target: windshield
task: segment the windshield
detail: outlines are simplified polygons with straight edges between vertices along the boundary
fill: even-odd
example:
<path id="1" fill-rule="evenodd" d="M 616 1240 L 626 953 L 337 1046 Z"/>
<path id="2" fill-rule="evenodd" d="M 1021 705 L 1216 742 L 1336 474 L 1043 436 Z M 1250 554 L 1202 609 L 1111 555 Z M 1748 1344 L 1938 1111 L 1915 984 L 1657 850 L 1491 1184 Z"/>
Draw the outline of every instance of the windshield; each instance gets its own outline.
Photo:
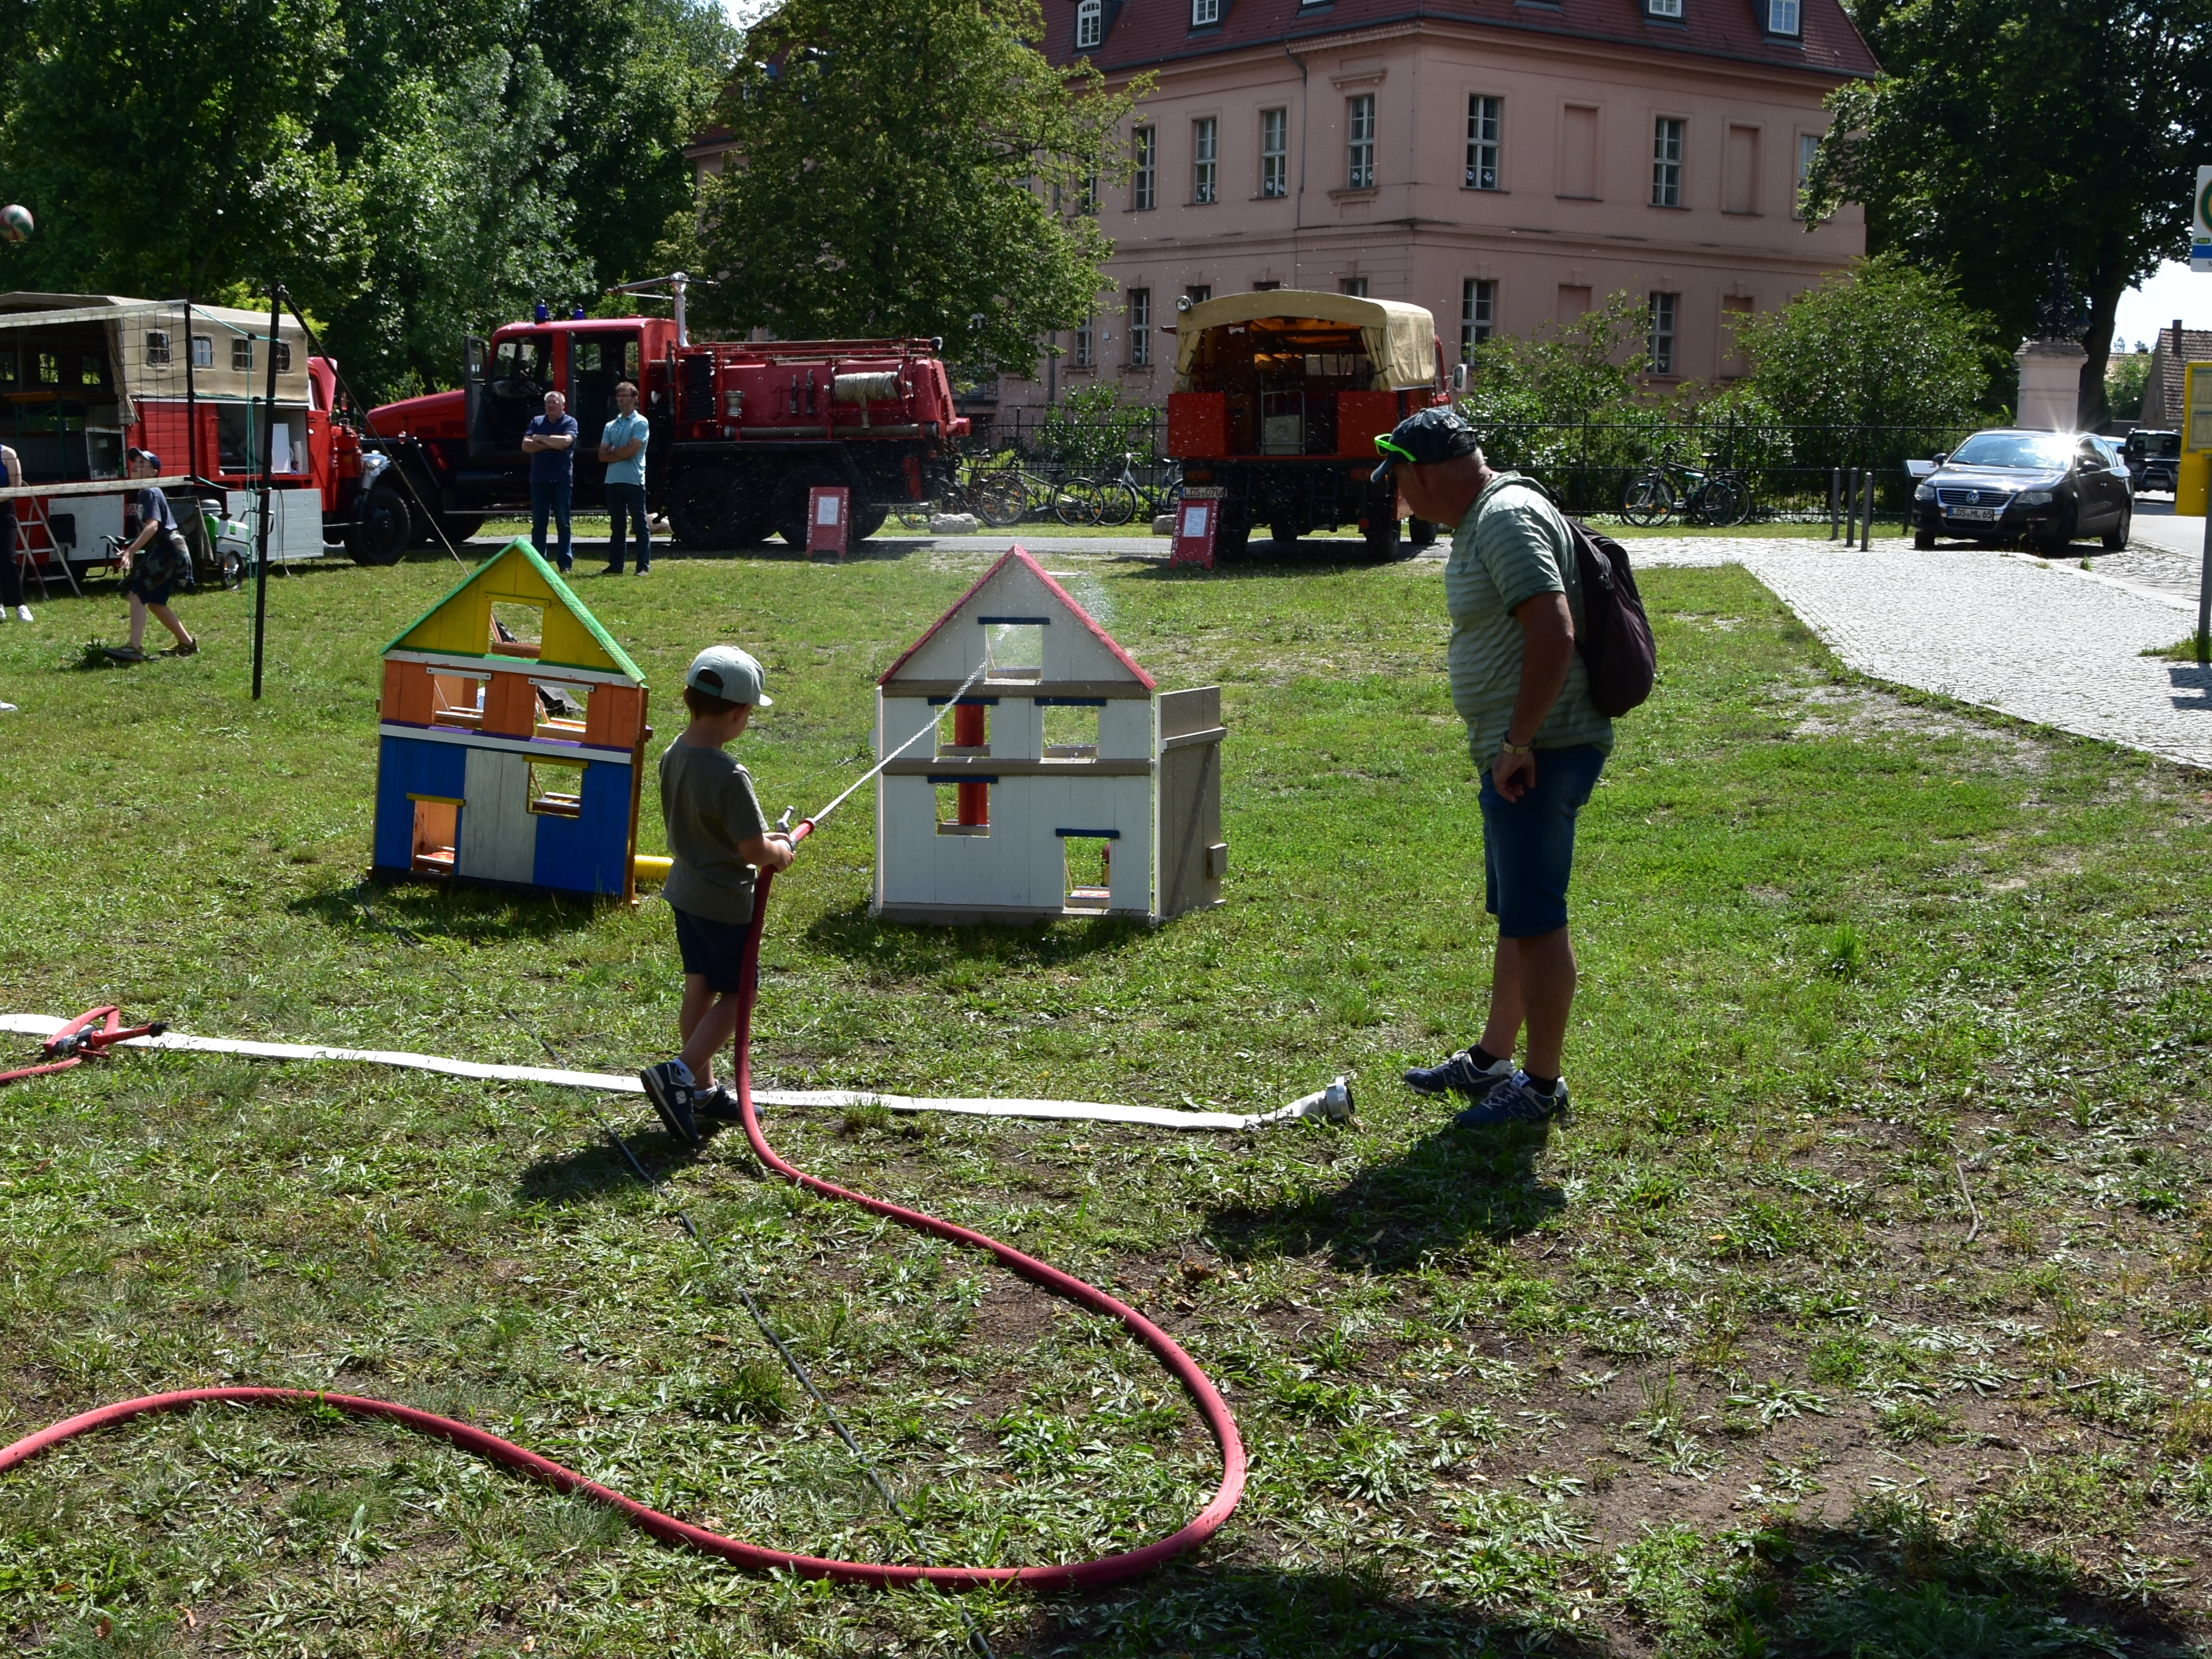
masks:
<path id="1" fill-rule="evenodd" d="M 1948 458 L 1950 465 L 2055 470 L 2067 467 L 2075 452 L 2075 440 L 2063 434 L 1983 433 L 1969 438 Z"/>

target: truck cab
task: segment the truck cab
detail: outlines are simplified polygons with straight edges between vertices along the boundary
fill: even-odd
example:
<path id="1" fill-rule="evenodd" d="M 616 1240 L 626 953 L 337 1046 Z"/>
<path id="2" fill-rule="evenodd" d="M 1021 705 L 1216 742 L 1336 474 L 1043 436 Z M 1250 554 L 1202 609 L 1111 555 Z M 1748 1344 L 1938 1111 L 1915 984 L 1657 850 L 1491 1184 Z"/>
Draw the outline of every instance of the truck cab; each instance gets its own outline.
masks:
<path id="1" fill-rule="evenodd" d="M 1395 557 L 1400 543 L 1395 491 L 1368 483 L 1377 459 L 1372 441 L 1416 410 L 1447 401 L 1442 356 L 1431 313 L 1419 306 L 1353 295 L 1269 289 L 1194 304 L 1178 320 L 1176 378 L 1167 404 L 1170 455 L 1182 462 L 1186 489 L 1218 489 L 1223 506 L 1217 553 L 1240 553 L 1254 526 L 1266 525 L 1279 545 L 1317 529 L 1358 524 L 1371 556 Z"/>

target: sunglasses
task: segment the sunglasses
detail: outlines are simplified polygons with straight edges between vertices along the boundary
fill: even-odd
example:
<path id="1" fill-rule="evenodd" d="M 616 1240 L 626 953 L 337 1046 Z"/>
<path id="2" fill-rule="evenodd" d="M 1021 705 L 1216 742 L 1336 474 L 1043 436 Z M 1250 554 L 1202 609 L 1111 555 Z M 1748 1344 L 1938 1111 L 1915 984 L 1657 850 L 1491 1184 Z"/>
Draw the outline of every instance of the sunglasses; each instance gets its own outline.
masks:
<path id="1" fill-rule="evenodd" d="M 1378 453 L 1397 462 L 1419 465 L 1419 459 L 1405 447 L 1395 442 L 1388 435 L 1377 435 L 1373 441 Z"/>

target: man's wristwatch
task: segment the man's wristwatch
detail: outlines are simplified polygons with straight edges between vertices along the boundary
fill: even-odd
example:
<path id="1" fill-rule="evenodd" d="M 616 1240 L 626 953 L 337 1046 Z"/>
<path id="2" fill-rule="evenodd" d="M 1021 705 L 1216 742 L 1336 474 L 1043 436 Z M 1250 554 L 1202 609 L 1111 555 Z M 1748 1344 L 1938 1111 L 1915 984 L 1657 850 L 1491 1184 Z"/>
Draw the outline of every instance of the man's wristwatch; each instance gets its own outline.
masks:
<path id="1" fill-rule="evenodd" d="M 1529 754 L 1533 752 L 1533 745 L 1527 744 L 1516 744 L 1507 737 L 1501 738 L 1499 748 L 1501 752 L 1514 755 Z"/>

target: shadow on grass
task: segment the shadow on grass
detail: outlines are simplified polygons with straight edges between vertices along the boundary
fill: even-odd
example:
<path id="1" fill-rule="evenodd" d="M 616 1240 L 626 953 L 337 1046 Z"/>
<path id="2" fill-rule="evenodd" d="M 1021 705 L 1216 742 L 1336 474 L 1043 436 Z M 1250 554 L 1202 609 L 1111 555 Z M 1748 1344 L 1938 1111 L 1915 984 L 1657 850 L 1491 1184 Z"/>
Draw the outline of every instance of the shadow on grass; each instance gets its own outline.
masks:
<path id="1" fill-rule="evenodd" d="M 544 1158 L 526 1167 L 516 1179 L 515 1190 L 520 1200 L 557 1205 L 592 1202 L 641 1188 L 633 1169 L 604 1134 L 592 1130 L 591 1138 L 562 1153 Z M 617 1131 L 649 1173 L 665 1176 L 699 1157 L 701 1149 L 682 1146 L 665 1128 L 617 1122 Z M 734 1126 L 701 1121 L 702 1140 L 708 1141 L 726 1129 L 742 1134 Z"/>
<path id="2" fill-rule="evenodd" d="M 809 944 L 843 957 L 908 974 L 952 972 L 957 981 L 962 970 L 1014 971 L 1054 966 L 1122 949 L 1146 934 L 1143 922 L 1121 917 L 1039 921 L 1024 925 L 939 926 L 884 921 L 870 915 L 865 904 L 855 904 L 823 914 L 805 931 Z"/>
<path id="3" fill-rule="evenodd" d="M 1346 1184 L 1262 1210 L 1238 1206 L 1219 1210 L 1208 1218 L 1206 1232 L 1231 1257 L 1306 1255 L 1325 1248 L 1339 1272 L 1390 1272 L 1411 1268 L 1432 1252 L 1449 1252 L 1476 1240 L 1498 1243 L 1531 1231 L 1565 1202 L 1562 1191 L 1536 1177 L 1534 1160 L 1550 1138 L 1548 1125 L 1465 1132 L 1447 1123 L 1395 1156 L 1364 1170 Z"/>
<path id="4" fill-rule="evenodd" d="M 552 941 L 590 927 L 598 912 L 615 906 L 620 900 L 519 893 L 427 878 L 416 881 L 372 881 L 303 896 L 287 902 L 287 912 L 337 929 L 365 926 L 363 904 L 379 922 L 430 939 L 443 939 L 473 945 L 520 940 Z"/>
<path id="5" fill-rule="evenodd" d="M 1841 1525 L 1776 1522 L 1724 1541 L 1686 1526 L 1649 1531 L 1611 1554 L 1613 1606 L 1572 1601 L 1561 1593 L 1564 1563 L 1517 1540 L 1466 1537 L 1421 1569 L 1431 1588 L 1419 1595 L 1376 1560 L 1336 1571 L 1271 1571 L 1233 1565 L 1171 1568 L 1136 1592 L 1117 1591 L 1051 1605 L 1044 1630 L 1023 1651 L 1108 1659 L 1175 1652 L 1197 1659 L 1244 1656 L 1547 1654 L 1583 1659 L 1631 1651 L 1728 1655 L 1738 1659 L 2089 1659 L 2089 1656 L 2198 1653 L 2189 1621 L 2177 1605 L 2101 1583 L 2069 1561 L 1944 1526 L 1912 1504 L 1887 1498 L 1868 1504 Z"/>

